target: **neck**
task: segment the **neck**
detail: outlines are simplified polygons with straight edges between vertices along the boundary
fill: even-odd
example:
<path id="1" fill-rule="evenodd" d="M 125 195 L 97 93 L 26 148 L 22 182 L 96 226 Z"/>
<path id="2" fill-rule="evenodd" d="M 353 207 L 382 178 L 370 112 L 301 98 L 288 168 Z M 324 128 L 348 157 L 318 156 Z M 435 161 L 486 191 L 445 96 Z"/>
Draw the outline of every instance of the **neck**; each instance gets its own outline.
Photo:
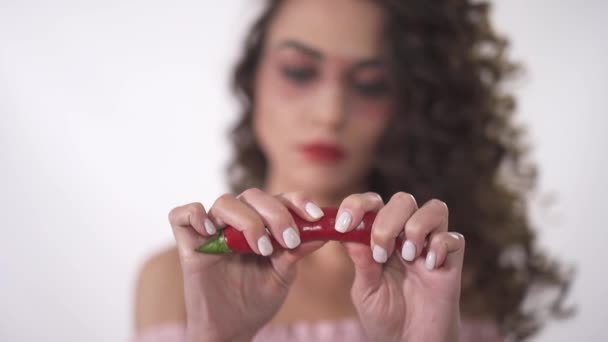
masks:
<path id="1" fill-rule="evenodd" d="M 286 177 L 281 177 L 279 173 L 273 172 L 269 172 L 264 187 L 265 191 L 270 194 L 278 194 L 284 192 L 303 192 L 313 201 L 318 205 L 322 207 L 335 207 L 339 206 L 343 199 L 349 195 L 366 191 L 366 187 L 363 181 L 354 183 L 346 187 L 337 190 L 327 191 L 312 191 L 299 184 L 296 184 L 291 180 Z"/>

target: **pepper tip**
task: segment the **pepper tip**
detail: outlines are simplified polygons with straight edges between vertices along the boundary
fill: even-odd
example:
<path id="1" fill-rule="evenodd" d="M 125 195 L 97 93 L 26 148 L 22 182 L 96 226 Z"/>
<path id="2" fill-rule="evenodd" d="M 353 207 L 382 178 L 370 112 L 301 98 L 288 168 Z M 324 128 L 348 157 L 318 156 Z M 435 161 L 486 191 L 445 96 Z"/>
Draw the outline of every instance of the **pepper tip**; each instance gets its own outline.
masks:
<path id="1" fill-rule="evenodd" d="M 195 249 L 196 252 L 207 254 L 223 254 L 232 253 L 232 250 L 228 246 L 225 238 L 223 232 L 221 232 Z"/>

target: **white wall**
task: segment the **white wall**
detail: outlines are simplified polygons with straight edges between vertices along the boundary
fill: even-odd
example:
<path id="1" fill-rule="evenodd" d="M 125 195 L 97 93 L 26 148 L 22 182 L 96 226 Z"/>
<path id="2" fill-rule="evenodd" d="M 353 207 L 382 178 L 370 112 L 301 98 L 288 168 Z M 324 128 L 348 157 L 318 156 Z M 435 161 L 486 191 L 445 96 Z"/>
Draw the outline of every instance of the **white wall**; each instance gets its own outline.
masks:
<path id="1" fill-rule="evenodd" d="M 553 324 L 539 337 L 538 341 L 608 341 L 605 310 L 608 304 L 608 278 L 604 269 L 608 233 L 606 227 L 608 220 L 608 207 L 605 200 L 608 196 L 608 186 L 604 177 L 608 174 L 608 159 L 605 150 L 608 146 L 608 98 L 606 94 L 608 87 L 608 30 L 605 17 L 608 12 L 608 1 L 538 1 L 510 0 L 496 2 L 496 18 L 499 28 L 511 35 L 514 56 L 526 64 L 527 74 L 519 89 L 520 119 L 528 124 L 541 174 L 541 189 L 556 196 L 557 204 L 548 211 L 537 210 L 535 214 L 540 227 L 540 241 L 552 254 L 577 267 L 577 276 L 570 302 L 576 303 L 579 313 L 573 320 Z"/>
<path id="2" fill-rule="evenodd" d="M 142 258 L 173 240 L 165 215 L 173 205 L 196 200 L 208 204 L 226 189 L 222 174 L 229 152 L 224 133 L 238 109 L 228 91 L 228 73 L 234 61 L 245 26 L 258 7 L 251 1 L 187 1 L 17 1 L 1 0 L 0 5 L 0 223 L 0 341 L 126 341 L 130 333 L 133 278 Z M 602 16 L 608 13 L 607 2 L 587 1 L 584 8 L 575 1 L 509 1 L 497 3 L 497 25 L 512 36 L 514 56 L 527 63 L 528 75 L 520 87 L 521 120 L 530 124 L 532 137 L 541 166 L 543 188 L 557 194 L 560 200 L 548 215 L 539 215 L 541 243 L 558 256 L 577 265 L 579 272 L 571 299 L 580 307 L 578 316 L 567 323 L 552 324 L 536 341 L 601 340 L 608 336 L 601 328 L 602 309 L 608 306 L 608 295 L 601 251 L 608 239 L 604 224 L 608 219 L 604 198 L 608 195 L 603 175 L 608 172 L 603 131 L 608 128 L 607 71 L 608 33 Z"/>

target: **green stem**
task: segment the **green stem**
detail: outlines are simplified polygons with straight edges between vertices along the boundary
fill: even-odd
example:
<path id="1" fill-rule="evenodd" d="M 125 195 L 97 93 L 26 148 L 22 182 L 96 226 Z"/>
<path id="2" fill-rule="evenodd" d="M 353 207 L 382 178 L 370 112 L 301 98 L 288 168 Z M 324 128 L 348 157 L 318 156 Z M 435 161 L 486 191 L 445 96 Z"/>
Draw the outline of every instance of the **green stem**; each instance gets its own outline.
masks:
<path id="1" fill-rule="evenodd" d="M 232 253 L 232 250 L 228 247 L 225 236 L 222 230 L 220 233 L 195 249 L 198 252 L 208 254 L 225 254 Z"/>

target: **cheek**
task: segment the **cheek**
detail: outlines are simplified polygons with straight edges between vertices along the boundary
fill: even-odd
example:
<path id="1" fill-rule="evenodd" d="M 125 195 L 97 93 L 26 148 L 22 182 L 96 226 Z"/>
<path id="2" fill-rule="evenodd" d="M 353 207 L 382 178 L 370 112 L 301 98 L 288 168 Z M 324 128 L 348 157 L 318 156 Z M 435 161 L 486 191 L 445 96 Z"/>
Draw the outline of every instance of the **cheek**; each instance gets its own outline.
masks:
<path id="1" fill-rule="evenodd" d="M 354 141 L 360 151 L 365 151 L 366 155 L 373 152 L 383 133 L 386 129 L 393 110 L 392 102 L 389 98 L 372 100 L 368 99 L 360 99 L 361 103 L 353 103 L 352 112 L 353 122 L 355 129 L 353 136 L 358 137 Z"/>
<path id="2" fill-rule="evenodd" d="M 358 117 L 363 118 L 369 120 L 385 122 L 388 119 L 392 111 L 392 100 L 388 97 L 380 99 L 368 99 L 359 97 L 355 97 L 352 102 L 353 114 Z"/>
<path id="3" fill-rule="evenodd" d="M 290 104 L 293 103 L 293 97 L 297 95 L 295 91 L 287 85 L 285 81 L 280 78 L 279 72 L 268 66 L 261 68 L 256 80 L 255 89 L 256 89 L 255 98 L 256 107 L 254 111 L 258 114 L 260 121 L 269 121 L 269 124 L 279 124 L 290 116 L 289 114 L 292 110 Z"/>
<path id="4" fill-rule="evenodd" d="M 298 126 L 295 121 L 297 117 L 294 112 L 293 99 L 288 94 L 291 90 L 285 88 L 271 72 L 262 69 L 257 77 L 255 87 L 256 91 L 254 104 L 253 125 L 256 138 L 266 157 L 273 161 L 280 157 L 284 153 L 283 149 L 287 148 L 290 144 L 290 136 L 294 136 L 293 128 Z"/>

